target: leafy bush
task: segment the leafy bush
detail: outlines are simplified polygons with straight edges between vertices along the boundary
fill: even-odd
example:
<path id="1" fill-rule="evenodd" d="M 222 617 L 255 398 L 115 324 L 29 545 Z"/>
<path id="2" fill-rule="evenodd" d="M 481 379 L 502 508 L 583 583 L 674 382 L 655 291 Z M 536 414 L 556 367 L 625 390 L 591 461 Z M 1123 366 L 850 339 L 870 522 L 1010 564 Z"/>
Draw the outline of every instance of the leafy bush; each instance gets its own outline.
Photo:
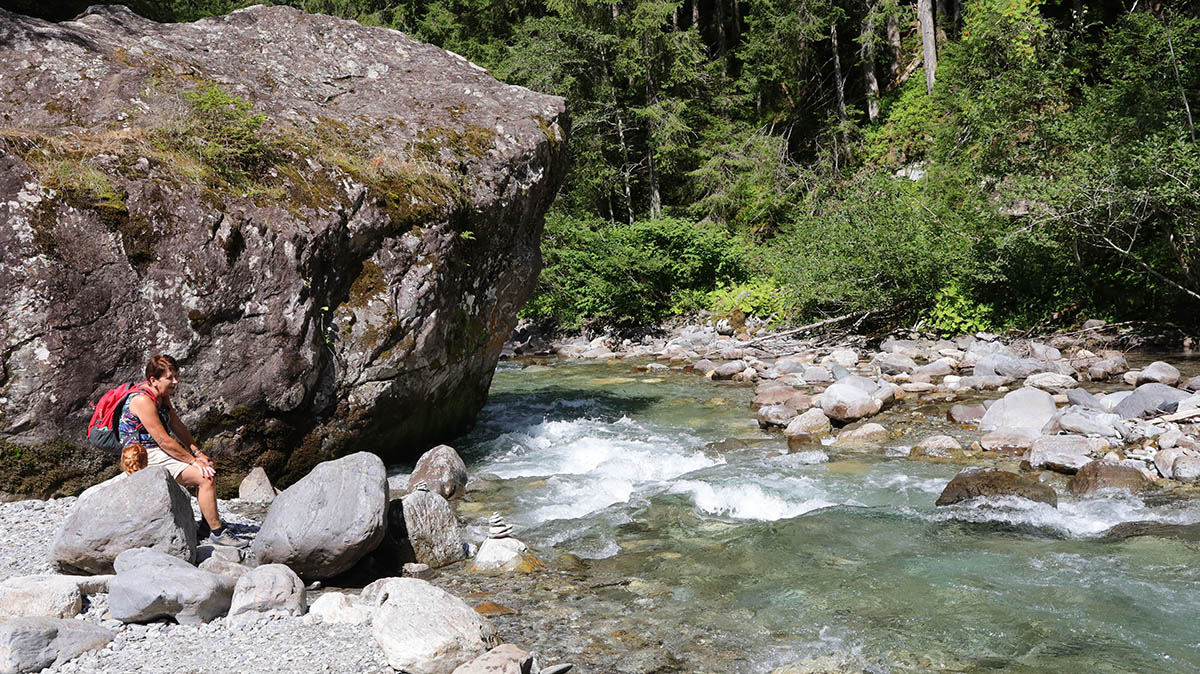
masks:
<path id="1" fill-rule="evenodd" d="M 521 315 L 538 320 L 551 319 L 563 328 L 577 328 L 589 322 L 628 325 L 648 324 L 660 319 L 673 309 L 695 302 L 695 291 L 711 291 L 720 283 L 735 283 L 747 275 L 746 244 L 716 228 L 673 217 L 622 225 L 588 222 L 553 213 L 548 216 L 542 248 L 545 262 L 535 293 Z"/>
<path id="2" fill-rule="evenodd" d="M 941 335 L 948 337 L 977 332 L 991 330 L 993 326 L 991 321 L 992 307 L 974 300 L 958 281 L 951 281 L 940 290 L 935 298 L 935 303 L 929 314 L 929 325 Z"/>
<path id="3" fill-rule="evenodd" d="M 231 94 L 214 83 L 206 82 L 191 90 L 181 92 L 180 96 L 187 103 L 188 111 L 175 127 L 162 130 L 162 136 L 168 145 L 193 157 L 222 179 L 233 184 L 243 184 L 249 181 L 249 174 L 270 164 L 273 147 L 264 134 L 265 114 L 253 113 L 251 102 Z"/>
<path id="4" fill-rule="evenodd" d="M 741 283 L 728 284 L 722 283 L 714 290 L 706 294 L 707 308 L 717 313 L 724 314 L 736 311 L 764 318 L 772 316 L 786 316 L 792 313 L 794 307 L 793 294 L 781 287 L 771 278 L 757 277 Z"/>

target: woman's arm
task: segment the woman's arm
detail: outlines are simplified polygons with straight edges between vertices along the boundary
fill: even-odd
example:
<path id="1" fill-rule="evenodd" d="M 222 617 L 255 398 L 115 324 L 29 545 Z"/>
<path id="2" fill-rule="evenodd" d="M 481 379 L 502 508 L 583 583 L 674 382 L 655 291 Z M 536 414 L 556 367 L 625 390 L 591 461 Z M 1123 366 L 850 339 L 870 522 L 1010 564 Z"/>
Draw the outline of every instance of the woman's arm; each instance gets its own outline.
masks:
<path id="1" fill-rule="evenodd" d="M 207 477 L 216 472 L 214 466 L 211 460 L 202 452 L 196 444 L 193 437 L 172 406 L 170 410 L 170 426 L 176 437 L 178 437 L 183 445 L 186 445 L 195 458 L 196 465 L 202 468 L 202 473 Z"/>

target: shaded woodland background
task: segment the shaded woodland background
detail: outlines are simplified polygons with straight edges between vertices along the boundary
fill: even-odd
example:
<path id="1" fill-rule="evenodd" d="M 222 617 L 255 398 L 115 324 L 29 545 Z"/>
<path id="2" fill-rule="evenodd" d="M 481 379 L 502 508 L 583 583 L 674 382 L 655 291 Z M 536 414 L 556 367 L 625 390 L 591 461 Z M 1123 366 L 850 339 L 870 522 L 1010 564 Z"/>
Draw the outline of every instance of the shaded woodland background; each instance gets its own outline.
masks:
<path id="1" fill-rule="evenodd" d="M 1033 0 L 296 0 L 282 4 L 396 29 L 463 55 L 508 82 L 567 97 L 573 120 L 573 166 L 548 223 L 543 246 L 546 266 L 525 316 L 561 327 L 642 324 L 697 310 L 742 311 L 791 323 L 869 312 L 873 320 L 922 324 L 940 332 L 1072 325 L 1086 318 L 1167 321 L 1200 327 L 1200 156 L 1193 107 L 1200 104 L 1200 8 L 1196 2 Z M 158 21 L 189 21 L 251 4 L 212 0 L 134 0 L 128 7 Z M 5 8 L 54 20 L 70 19 L 90 3 L 5 0 Z"/>

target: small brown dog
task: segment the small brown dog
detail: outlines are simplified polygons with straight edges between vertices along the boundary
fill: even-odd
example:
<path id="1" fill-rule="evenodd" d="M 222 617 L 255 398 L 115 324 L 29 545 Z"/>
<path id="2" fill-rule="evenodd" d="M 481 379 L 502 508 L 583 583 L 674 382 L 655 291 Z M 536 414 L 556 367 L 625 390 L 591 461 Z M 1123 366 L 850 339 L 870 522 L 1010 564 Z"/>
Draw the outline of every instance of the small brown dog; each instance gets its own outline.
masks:
<path id="1" fill-rule="evenodd" d="M 147 451 L 144 446 L 137 444 L 132 444 L 125 447 L 122 452 L 120 463 L 121 467 L 126 474 L 131 474 L 141 469 L 146 467 L 148 462 Z"/>

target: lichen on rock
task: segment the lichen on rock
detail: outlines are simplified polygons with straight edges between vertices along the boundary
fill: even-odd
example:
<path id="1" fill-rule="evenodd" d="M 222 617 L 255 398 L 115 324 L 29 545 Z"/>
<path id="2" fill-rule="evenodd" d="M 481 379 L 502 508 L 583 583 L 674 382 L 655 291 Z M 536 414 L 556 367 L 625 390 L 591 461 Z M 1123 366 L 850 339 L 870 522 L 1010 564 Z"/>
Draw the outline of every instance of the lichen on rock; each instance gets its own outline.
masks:
<path id="1" fill-rule="evenodd" d="M 389 30 L 281 7 L 258 6 L 188 24 L 157 24 L 116 6 L 95 6 L 73 21 L 55 24 L 0 11 L 0 287 L 5 290 L 0 306 L 0 441 L 23 449 L 22 465 L 45 465 L 44 448 L 55 447 L 54 462 L 80 459 L 98 479 L 106 472 L 83 445 L 90 401 L 118 382 L 137 378 L 151 352 L 172 353 L 184 368 L 178 408 L 217 463 L 225 491 L 234 491 L 242 473 L 260 463 L 285 486 L 320 461 L 366 446 L 388 459 L 414 458 L 424 449 L 463 430 L 482 404 L 502 345 L 539 272 L 542 217 L 563 178 L 568 124 L 562 99 L 503 84 L 460 57 Z M 86 487 L 87 476 L 31 481 L 28 470 L 8 471 L 14 451 L 0 456 L 0 492 L 46 494 Z"/>

